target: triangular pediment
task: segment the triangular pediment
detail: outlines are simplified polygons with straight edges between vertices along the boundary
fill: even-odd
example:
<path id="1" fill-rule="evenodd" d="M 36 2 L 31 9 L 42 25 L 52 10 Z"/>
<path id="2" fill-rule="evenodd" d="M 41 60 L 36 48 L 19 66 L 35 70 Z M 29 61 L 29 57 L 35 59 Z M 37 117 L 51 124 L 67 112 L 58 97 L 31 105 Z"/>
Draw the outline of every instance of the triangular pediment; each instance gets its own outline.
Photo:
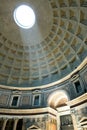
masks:
<path id="1" fill-rule="evenodd" d="M 80 123 L 86 121 L 87 121 L 87 117 L 82 117 L 80 121 Z"/>
<path id="2" fill-rule="evenodd" d="M 29 127 L 30 130 L 37 129 L 39 129 L 37 126 L 33 125 Z"/>

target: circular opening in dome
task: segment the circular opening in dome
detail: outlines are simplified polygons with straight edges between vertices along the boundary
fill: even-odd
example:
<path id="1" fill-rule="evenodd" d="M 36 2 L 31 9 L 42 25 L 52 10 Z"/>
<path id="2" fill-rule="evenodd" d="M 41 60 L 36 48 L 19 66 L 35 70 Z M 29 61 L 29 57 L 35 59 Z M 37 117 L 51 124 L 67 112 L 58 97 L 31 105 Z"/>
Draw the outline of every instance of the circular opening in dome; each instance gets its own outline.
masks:
<path id="1" fill-rule="evenodd" d="M 26 5 L 21 5 L 17 7 L 14 11 L 14 19 L 17 25 L 23 28 L 27 29 L 32 27 L 35 23 L 35 16 L 34 12 L 32 8 Z"/>

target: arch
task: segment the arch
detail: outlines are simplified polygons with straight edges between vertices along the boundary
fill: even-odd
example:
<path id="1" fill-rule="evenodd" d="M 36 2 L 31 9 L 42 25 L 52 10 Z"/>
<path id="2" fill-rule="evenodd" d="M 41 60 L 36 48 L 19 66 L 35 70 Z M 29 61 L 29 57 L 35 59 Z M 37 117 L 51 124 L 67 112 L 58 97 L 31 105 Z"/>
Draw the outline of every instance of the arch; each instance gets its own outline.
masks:
<path id="1" fill-rule="evenodd" d="M 6 124 L 5 129 L 6 130 L 12 130 L 13 128 L 14 120 L 13 119 L 9 119 Z"/>
<path id="2" fill-rule="evenodd" d="M 24 119 L 19 119 L 18 121 L 16 130 L 22 130 L 23 120 Z"/>
<path id="3" fill-rule="evenodd" d="M 56 91 L 55 91 L 49 95 L 48 100 L 47 101 L 49 106 L 53 108 L 62 107 L 60 106 L 65 106 L 67 101 L 69 101 L 69 96 L 67 92 L 63 90 L 58 90 Z"/>
<path id="4" fill-rule="evenodd" d="M 0 130 L 2 130 L 2 126 L 3 126 L 4 121 L 1 117 L 0 122 Z"/>

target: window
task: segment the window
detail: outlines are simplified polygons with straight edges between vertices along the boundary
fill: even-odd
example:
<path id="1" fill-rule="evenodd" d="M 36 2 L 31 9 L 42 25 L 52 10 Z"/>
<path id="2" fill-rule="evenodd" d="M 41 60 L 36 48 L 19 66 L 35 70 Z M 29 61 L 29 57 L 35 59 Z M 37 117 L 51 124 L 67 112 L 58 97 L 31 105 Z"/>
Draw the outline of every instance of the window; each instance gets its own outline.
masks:
<path id="1" fill-rule="evenodd" d="M 34 105 L 39 105 L 39 95 L 35 95 L 34 100 Z"/>
<path id="2" fill-rule="evenodd" d="M 40 106 L 41 102 L 41 91 L 39 90 L 34 90 L 32 94 L 33 94 L 33 97 L 32 106 Z"/>
<path id="3" fill-rule="evenodd" d="M 79 80 L 74 83 L 75 84 L 76 92 L 79 93 L 82 91 L 81 85 Z"/>
<path id="4" fill-rule="evenodd" d="M 14 96 L 12 100 L 12 102 L 11 106 L 17 106 L 18 100 L 18 96 Z"/>

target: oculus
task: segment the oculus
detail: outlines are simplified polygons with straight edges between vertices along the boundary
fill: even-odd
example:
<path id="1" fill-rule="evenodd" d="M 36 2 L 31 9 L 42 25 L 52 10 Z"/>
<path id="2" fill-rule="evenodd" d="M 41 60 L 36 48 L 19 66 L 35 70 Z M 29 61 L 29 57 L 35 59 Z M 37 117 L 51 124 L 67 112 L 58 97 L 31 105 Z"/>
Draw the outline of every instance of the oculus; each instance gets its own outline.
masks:
<path id="1" fill-rule="evenodd" d="M 29 29 L 29 28 L 33 27 L 33 26 L 35 23 L 35 14 L 32 8 L 27 5 L 21 5 L 17 7 L 14 11 L 14 12 L 13 16 L 15 21 L 18 26 L 25 29 Z"/>

